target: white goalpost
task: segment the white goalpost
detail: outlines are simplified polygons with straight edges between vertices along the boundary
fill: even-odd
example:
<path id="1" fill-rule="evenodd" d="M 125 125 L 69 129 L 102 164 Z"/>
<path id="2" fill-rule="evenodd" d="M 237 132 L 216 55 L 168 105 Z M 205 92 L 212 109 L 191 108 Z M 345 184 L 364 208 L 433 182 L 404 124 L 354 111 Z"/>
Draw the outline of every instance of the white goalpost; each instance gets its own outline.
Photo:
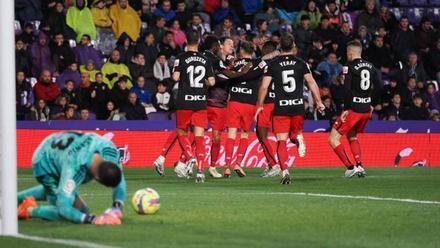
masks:
<path id="1" fill-rule="evenodd" d="M 0 8 L 0 104 L 0 235 L 17 235 L 18 231 L 17 212 L 16 213 L 17 203 L 17 186 L 16 127 L 15 83 L 15 50 L 14 46 L 15 42 L 14 31 L 14 0 L 2 0 L 2 5 Z"/>

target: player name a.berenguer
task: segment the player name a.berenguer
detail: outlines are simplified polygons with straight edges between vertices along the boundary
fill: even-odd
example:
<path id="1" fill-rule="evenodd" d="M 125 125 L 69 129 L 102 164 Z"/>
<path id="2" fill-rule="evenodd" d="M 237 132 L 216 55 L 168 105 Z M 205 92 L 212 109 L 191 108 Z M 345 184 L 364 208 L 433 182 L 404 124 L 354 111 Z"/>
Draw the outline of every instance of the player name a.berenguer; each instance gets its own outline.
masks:
<path id="1" fill-rule="evenodd" d="M 186 59 L 185 58 L 185 63 L 188 63 L 186 64 L 193 62 L 200 62 L 204 64 L 206 64 L 206 60 L 200 57 L 196 56 L 192 56 L 190 57 Z"/>

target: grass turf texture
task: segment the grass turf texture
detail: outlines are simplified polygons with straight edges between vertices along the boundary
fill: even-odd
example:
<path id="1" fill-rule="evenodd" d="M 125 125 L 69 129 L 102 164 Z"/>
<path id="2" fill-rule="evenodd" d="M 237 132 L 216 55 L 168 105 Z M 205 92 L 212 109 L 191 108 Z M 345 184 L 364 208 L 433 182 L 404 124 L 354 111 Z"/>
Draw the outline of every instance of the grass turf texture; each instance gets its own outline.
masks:
<path id="1" fill-rule="evenodd" d="M 278 178 L 259 178 L 260 169 L 247 169 L 248 177 L 242 179 L 235 176 L 231 179 L 209 180 L 203 184 L 195 184 L 193 179 L 189 180 L 177 179 L 169 169 L 166 177 L 157 177 L 151 169 L 125 169 L 129 199 L 137 189 L 148 187 L 156 189 L 161 196 L 161 208 L 155 216 L 138 216 L 133 210 L 129 201 L 126 202 L 123 224 L 115 227 L 99 227 L 91 225 L 77 225 L 64 222 L 49 222 L 41 220 L 19 221 L 19 229 L 21 233 L 53 238 L 83 240 L 101 244 L 125 247 L 319 247 L 440 247 L 440 205 L 321 197 L 280 194 L 270 194 L 274 192 L 298 192 L 385 197 L 440 201 L 440 168 L 367 168 L 368 177 L 364 179 L 355 178 L 349 179 L 342 178 L 343 168 L 294 168 L 292 185 L 280 185 Z M 80 192 L 94 213 L 100 213 L 111 205 L 111 191 L 95 182 L 81 186 Z M 19 190 L 36 184 L 29 170 L 19 170 Z M 39 243 L 0 238 L 1 247 L 18 247 L 25 242 L 27 247 L 44 247 Z"/>

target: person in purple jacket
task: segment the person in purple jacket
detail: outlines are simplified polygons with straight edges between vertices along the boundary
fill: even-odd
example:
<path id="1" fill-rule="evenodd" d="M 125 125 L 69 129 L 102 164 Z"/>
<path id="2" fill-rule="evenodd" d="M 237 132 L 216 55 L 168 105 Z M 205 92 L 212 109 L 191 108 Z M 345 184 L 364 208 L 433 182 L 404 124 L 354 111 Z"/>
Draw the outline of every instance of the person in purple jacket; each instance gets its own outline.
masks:
<path id="1" fill-rule="evenodd" d="M 74 53 L 77 61 L 79 65 L 84 65 L 86 64 L 88 60 L 93 60 L 96 69 L 101 69 L 103 63 L 102 59 L 101 52 L 94 48 L 92 44 L 91 43 L 91 39 L 89 35 L 83 35 L 80 42 L 74 49 Z"/>

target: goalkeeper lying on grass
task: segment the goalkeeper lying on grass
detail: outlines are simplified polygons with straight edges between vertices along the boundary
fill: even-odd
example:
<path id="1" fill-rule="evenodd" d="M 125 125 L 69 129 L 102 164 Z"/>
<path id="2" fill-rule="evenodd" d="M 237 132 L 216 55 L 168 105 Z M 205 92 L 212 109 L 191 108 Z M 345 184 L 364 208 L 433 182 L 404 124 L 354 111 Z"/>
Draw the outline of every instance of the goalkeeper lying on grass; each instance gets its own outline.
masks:
<path id="1" fill-rule="evenodd" d="M 82 223 L 102 225 L 111 224 L 121 224 L 123 204 L 126 192 L 126 185 L 119 159 L 119 152 L 112 142 L 94 133 L 66 132 L 60 132 L 48 136 L 39 146 L 33 154 L 32 162 L 33 174 L 40 185 L 25 190 L 18 193 L 18 215 L 20 219 L 40 218 L 48 220 L 66 220 L 76 223 Z M 99 216 L 92 215 L 87 206 L 77 192 L 80 185 L 94 179 L 104 185 L 113 188 L 113 206 Z M 45 200 L 50 204 L 38 207 L 36 201 Z"/>

